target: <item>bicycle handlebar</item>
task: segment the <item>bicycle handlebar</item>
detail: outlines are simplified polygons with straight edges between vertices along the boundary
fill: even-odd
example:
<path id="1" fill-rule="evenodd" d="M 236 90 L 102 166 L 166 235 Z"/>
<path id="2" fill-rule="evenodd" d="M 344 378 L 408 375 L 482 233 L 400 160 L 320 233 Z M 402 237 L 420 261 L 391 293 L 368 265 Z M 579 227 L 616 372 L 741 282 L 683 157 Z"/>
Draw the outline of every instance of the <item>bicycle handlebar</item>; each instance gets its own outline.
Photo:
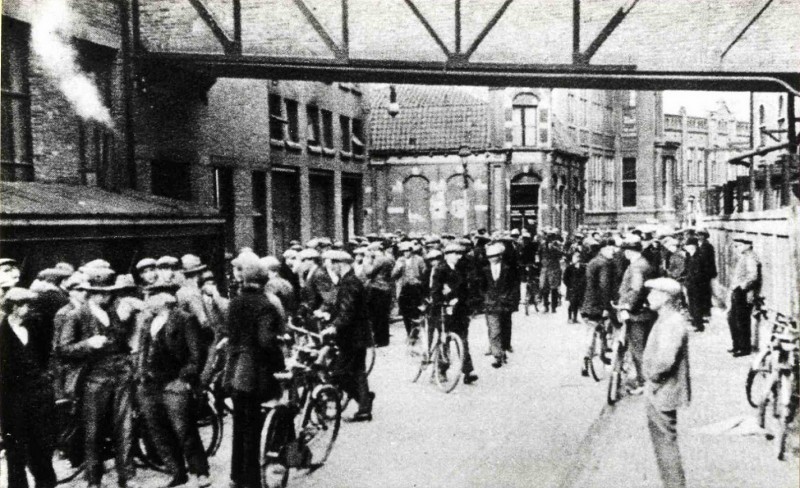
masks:
<path id="1" fill-rule="evenodd" d="M 313 332 L 303 328 L 294 326 L 292 325 L 288 325 L 289 329 L 294 331 L 311 337 L 320 340 L 322 340 L 322 334 L 316 333 Z"/>

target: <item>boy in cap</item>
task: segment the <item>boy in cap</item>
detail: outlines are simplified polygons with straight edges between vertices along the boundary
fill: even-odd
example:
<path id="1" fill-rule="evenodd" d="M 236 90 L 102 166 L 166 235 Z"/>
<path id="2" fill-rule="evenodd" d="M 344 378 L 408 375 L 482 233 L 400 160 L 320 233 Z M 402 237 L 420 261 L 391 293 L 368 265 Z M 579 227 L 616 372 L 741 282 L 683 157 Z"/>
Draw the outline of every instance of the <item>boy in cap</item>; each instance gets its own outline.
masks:
<path id="1" fill-rule="evenodd" d="M 689 370 L 688 339 L 689 324 L 683 312 L 682 301 L 682 287 L 678 282 L 670 278 L 658 278 L 643 282 L 644 286 L 649 292 L 647 299 L 651 308 L 658 316 L 651 330 L 643 356 L 643 374 L 646 381 L 645 389 L 646 393 L 648 427 L 653 445 L 660 474 L 664 486 L 671 488 L 684 488 L 686 483 L 677 440 L 677 409 L 689 404 L 691 396 L 691 390 Z"/>
<path id="2" fill-rule="evenodd" d="M 178 282 L 178 271 L 180 268 L 180 261 L 176 258 L 172 256 L 162 256 L 157 260 L 156 269 L 157 275 L 158 277 L 157 282 L 162 283 L 169 283 Z"/>
<path id="3" fill-rule="evenodd" d="M 157 262 L 154 258 L 144 258 L 137 262 L 135 266 L 136 274 L 138 281 L 142 287 L 147 287 L 155 284 L 158 279 L 158 274 L 156 270 Z"/>
<path id="4" fill-rule="evenodd" d="M 732 274 L 730 308 L 728 314 L 728 321 L 732 342 L 732 348 L 730 352 L 736 357 L 745 356 L 751 354 L 751 319 L 754 300 L 761 283 L 760 264 L 753 250 L 753 245 L 751 240 L 743 238 L 735 238 L 734 242 L 739 255 Z"/>
<path id="5" fill-rule="evenodd" d="M 36 294 L 26 289 L 13 287 L 8 290 L 2 303 L 3 316 L 0 320 L 0 417 L 0 424 L 8 469 L 7 474 L 7 486 L 24 488 L 28 486 L 26 467 L 31 471 L 37 487 L 51 488 L 56 486 L 56 477 L 52 464 L 54 440 L 53 424 L 55 399 L 48 364 L 50 349 L 50 338 L 37 326 L 30 314 L 30 305 L 36 298 Z"/>

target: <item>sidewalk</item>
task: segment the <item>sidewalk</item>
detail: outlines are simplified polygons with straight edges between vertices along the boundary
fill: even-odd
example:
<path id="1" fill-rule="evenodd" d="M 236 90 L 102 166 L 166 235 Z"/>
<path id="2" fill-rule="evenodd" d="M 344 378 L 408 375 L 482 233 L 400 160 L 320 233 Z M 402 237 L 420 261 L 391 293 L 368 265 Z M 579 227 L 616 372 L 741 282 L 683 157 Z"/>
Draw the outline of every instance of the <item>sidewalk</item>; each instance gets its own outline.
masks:
<path id="1" fill-rule="evenodd" d="M 800 465 L 796 454 L 790 454 L 784 462 L 777 460 L 774 442 L 766 440 L 763 435 L 747 433 L 755 429 L 730 428 L 743 420 L 752 426 L 756 411 L 747 402 L 745 395 L 745 381 L 751 357 L 733 358 L 725 351 L 730 347 L 730 337 L 724 313 L 716 308 L 710 325 L 704 333 L 693 333 L 690 338 L 690 363 L 692 383 L 692 404 L 678 413 L 679 442 L 689 487 L 720 488 L 797 488 L 800 484 Z M 583 458 L 587 461 L 576 460 L 576 471 L 580 471 L 567 486 L 589 488 L 627 486 L 639 488 L 661 487 L 647 428 L 643 397 L 628 398 L 620 402 L 617 407 L 605 409 L 585 439 Z M 795 436 L 792 445 L 796 447 L 798 440 Z"/>

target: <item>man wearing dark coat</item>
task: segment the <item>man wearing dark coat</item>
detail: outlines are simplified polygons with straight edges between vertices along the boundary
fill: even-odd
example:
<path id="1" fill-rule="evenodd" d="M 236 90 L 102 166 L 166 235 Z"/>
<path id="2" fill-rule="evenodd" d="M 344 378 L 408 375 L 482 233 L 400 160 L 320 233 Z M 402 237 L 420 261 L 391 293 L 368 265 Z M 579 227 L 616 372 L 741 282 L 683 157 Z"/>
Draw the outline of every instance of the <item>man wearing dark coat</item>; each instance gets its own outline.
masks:
<path id="1" fill-rule="evenodd" d="M 53 424 L 55 399 L 48 364 L 51 344 L 47 331 L 41 329 L 29 310 L 30 304 L 36 300 L 36 294 L 22 288 L 11 288 L 5 295 L 2 306 L 3 317 L 0 321 L 0 397 L 3 401 L 0 411 L 0 426 L 6 454 L 8 487 L 28 488 L 26 466 L 30 471 L 38 488 L 56 487 L 56 477 L 52 464 L 52 455 L 54 448 Z"/>
<path id="2" fill-rule="evenodd" d="M 587 340 L 588 348 L 584 360 L 582 375 L 589 376 L 588 364 L 595 346 L 594 342 L 594 332 L 596 328 L 604 326 L 604 314 L 613 315 L 611 305 L 615 292 L 613 287 L 614 279 L 614 265 L 612 261 L 615 251 L 614 241 L 607 240 L 597 244 L 599 251 L 586 267 L 585 289 L 584 298 L 581 309 L 581 313 L 588 326 L 587 331 L 589 339 Z"/>
<path id="3" fill-rule="evenodd" d="M 115 274 L 110 268 L 90 267 L 85 270 L 88 275 L 88 283 L 82 286 L 88 291 L 86 302 L 67 316 L 56 349 L 58 356 L 66 360 L 71 367 L 81 370 L 71 374 L 81 378 L 78 389 L 82 404 L 86 476 L 89 487 L 99 486 L 103 475 L 103 466 L 101 454 L 101 443 L 104 436 L 101 426 L 112 425 L 118 486 L 125 487 L 135 471 L 132 459 L 133 426 L 132 393 L 134 371 L 130 345 L 131 338 L 134 334 L 137 316 L 131 313 L 122 318 L 114 305 L 114 292 L 119 289 L 115 284 Z"/>
<path id="4" fill-rule="evenodd" d="M 193 393 L 197 388 L 204 354 L 200 326 L 196 317 L 180 307 L 174 294 L 179 289 L 177 284 L 156 285 L 148 288 L 150 312 L 141 319 L 142 334 L 138 374 L 139 380 L 138 394 L 140 409 L 157 452 L 172 479 L 167 486 L 180 486 L 188 481 L 187 471 L 197 477 L 199 486 L 210 486 L 208 461 L 198 431 L 195 417 L 196 399 Z"/>
<path id="5" fill-rule="evenodd" d="M 225 373 L 224 388 L 231 392 L 234 404 L 231 465 L 230 479 L 236 487 L 255 488 L 260 487 L 259 439 L 264 418 L 260 403 L 281 397 L 281 388 L 273 374 L 284 369 L 285 365 L 279 339 L 283 327 L 281 315 L 263 291 L 267 275 L 255 254 L 244 253 L 232 262 L 241 277 L 243 283 L 240 295 L 232 299 L 229 305 L 228 328 L 228 355 Z"/>
<path id="6" fill-rule="evenodd" d="M 540 292 L 545 311 L 549 310 L 555 314 L 559 301 L 559 288 L 562 280 L 561 261 L 562 254 L 560 245 L 557 234 L 552 233 L 548 235 L 546 244 L 540 249 L 541 259 Z"/>
<path id="7" fill-rule="evenodd" d="M 502 243 L 493 243 L 487 247 L 486 252 L 489 264 L 483 267 L 481 275 L 481 281 L 483 293 L 483 307 L 486 318 L 489 337 L 490 351 L 494 358 L 493 367 L 500 368 L 506 361 L 506 351 L 510 351 L 512 313 L 517 309 L 519 300 L 519 286 L 507 264 L 502 262 L 504 247 Z"/>
<path id="8" fill-rule="evenodd" d="M 444 324 L 446 332 L 454 332 L 462 339 L 464 350 L 462 370 L 465 385 L 473 383 L 479 378 L 473 372 L 473 366 L 468 343 L 468 332 L 470 320 L 470 297 L 469 270 L 464 266 L 460 266 L 461 259 L 466 249 L 459 244 L 453 243 L 447 246 L 444 251 L 445 261 L 434 273 L 431 295 L 435 309 L 444 310 Z"/>
<path id="9" fill-rule="evenodd" d="M 710 269 L 706 264 L 707 257 L 701 254 L 699 248 L 699 241 L 693 237 L 688 237 L 684 246 L 687 254 L 685 280 L 686 293 L 688 298 L 688 311 L 696 331 L 703 331 L 705 327 L 705 317 L 710 313 L 712 292 L 711 287 Z"/>
<path id="10" fill-rule="evenodd" d="M 355 275 L 351 266 L 353 259 L 348 253 L 340 250 L 333 250 L 325 253 L 324 257 L 329 273 L 337 279 L 337 290 L 336 299 L 330 310 L 330 325 L 325 330 L 325 334 L 333 334 L 339 351 L 333 365 L 334 376 L 342 389 L 358 402 L 358 409 L 350 421 L 371 421 L 374 395 L 369 388 L 366 370 L 366 349 L 372 345 L 372 341 L 364 285 Z"/>
<path id="11" fill-rule="evenodd" d="M 572 260 L 563 273 L 563 281 L 567 290 L 566 298 L 569 303 L 568 312 L 568 321 L 571 323 L 577 323 L 578 319 L 578 312 L 582 305 L 586 287 L 586 265 L 581 260 L 581 254 L 579 250 L 572 254 Z"/>

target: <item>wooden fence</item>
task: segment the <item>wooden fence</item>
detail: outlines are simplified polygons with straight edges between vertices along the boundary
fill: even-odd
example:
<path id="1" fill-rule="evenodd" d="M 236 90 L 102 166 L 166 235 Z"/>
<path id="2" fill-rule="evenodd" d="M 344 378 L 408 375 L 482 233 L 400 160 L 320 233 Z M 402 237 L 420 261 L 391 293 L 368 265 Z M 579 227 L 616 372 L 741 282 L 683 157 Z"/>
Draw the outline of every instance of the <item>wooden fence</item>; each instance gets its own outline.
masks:
<path id="1" fill-rule="evenodd" d="M 716 249 L 719 274 L 718 283 L 727 290 L 729 285 L 737 257 L 733 245 L 734 238 L 743 237 L 753 241 L 755 253 L 761 262 L 762 282 L 761 294 L 765 297 L 765 305 L 768 310 L 787 314 L 800 319 L 800 228 L 800 207 L 796 200 L 794 205 L 765 211 L 737 213 L 729 215 L 707 217 L 704 222 L 710 233 L 710 241 Z"/>

